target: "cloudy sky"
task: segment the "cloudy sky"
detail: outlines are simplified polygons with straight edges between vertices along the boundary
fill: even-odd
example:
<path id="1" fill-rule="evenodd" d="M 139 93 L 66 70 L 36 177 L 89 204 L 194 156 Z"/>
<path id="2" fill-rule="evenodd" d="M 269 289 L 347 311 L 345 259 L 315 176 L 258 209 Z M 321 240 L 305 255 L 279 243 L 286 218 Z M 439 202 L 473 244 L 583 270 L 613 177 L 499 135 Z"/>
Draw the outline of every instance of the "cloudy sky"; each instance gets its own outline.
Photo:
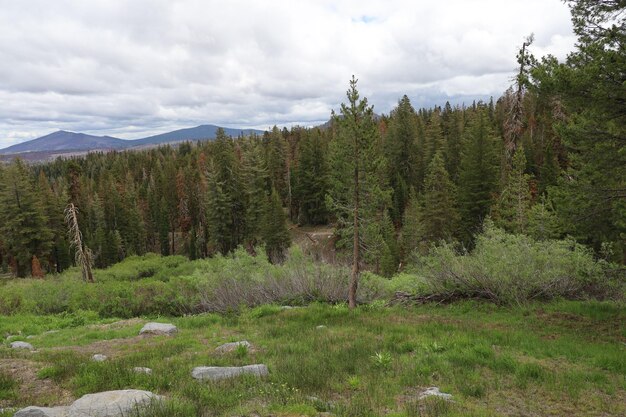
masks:
<path id="1" fill-rule="evenodd" d="M 536 39 L 532 49 L 536 57 L 550 53 L 562 59 L 575 45 L 567 6 L 559 0 L 256 0 L 53 0 L 0 0 L 0 148 L 61 129 L 132 139 L 179 128 L 209 123 L 232 127 L 306 126 L 325 121 L 343 100 L 352 73 L 359 79 L 359 88 L 379 113 L 388 113 L 405 93 L 416 107 L 467 102 L 477 98 L 498 97 L 509 84 L 516 65 L 515 55 L 525 36 L 534 31 Z"/>

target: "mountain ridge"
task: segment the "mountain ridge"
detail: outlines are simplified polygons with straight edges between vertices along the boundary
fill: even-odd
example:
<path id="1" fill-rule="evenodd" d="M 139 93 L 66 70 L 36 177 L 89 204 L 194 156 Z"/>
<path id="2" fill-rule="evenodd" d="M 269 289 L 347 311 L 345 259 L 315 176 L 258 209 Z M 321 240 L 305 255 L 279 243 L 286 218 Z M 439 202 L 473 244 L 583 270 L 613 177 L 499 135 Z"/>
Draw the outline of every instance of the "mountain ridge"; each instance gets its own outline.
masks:
<path id="1" fill-rule="evenodd" d="M 193 127 L 181 129 L 137 139 L 122 139 L 110 136 L 96 136 L 83 133 L 60 130 L 37 138 L 0 149 L 0 154 L 18 154 L 32 152 L 50 152 L 112 150 L 128 149 L 140 146 L 156 145 L 190 140 L 210 140 L 216 138 L 216 133 L 220 126 L 209 124 L 205 124 Z M 265 131 L 255 129 L 246 129 L 221 127 L 227 135 L 232 136 L 255 134 L 261 134 Z"/>

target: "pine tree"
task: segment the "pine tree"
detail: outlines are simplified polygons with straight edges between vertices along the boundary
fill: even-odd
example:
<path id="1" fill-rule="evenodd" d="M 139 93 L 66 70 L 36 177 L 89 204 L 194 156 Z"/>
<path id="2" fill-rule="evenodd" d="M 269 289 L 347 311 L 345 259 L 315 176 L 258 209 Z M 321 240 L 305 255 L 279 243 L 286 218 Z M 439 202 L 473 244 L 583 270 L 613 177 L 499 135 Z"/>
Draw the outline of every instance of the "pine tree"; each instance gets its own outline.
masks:
<path id="1" fill-rule="evenodd" d="M 513 157 L 512 166 L 502 190 L 493 210 L 493 217 L 496 225 L 511 233 L 525 233 L 528 220 L 528 212 L 530 208 L 531 201 L 531 197 L 529 185 L 530 176 L 525 173 L 526 165 L 526 160 L 524 148 L 522 146 L 518 146 Z"/>
<path id="2" fill-rule="evenodd" d="M 480 110 L 474 116 L 464 134 L 463 146 L 459 176 L 458 196 L 460 219 L 461 217 L 460 235 L 465 245 L 471 247 L 473 243 L 473 237 L 478 231 L 483 221 L 489 212 L 498 181 L 498 157 L 496 152 L 497 148 L 495 136 L 489 124 L 488 117 L 485 111 Z"/>
<path id="3" fill-rule="evenodd" d="M 409 197 L 409 190 L 417 186 L 418 176 L 417 124 L 415 111 L 408 98 L 405 94 L 391 114 L 391 122 L 386 138 L 385 148 L 388 160 L 390 184 L 392 189 L 392 201 L 391 210 L 392 218 L 395 223 L 400 223 Z"/>
<path id="4" fill-rule="evenodd" d="M 401 233 L 400 246 L 400 260 L 401 264 L 406 264 L 411 258 L 419 246 L 420 240 L 423 234 L 421 226 L 421 205 L 414 192 L 412 192 L 403 216 L 403 225 Z"/>
<path id="5" fill-rule="evenodd" d="M 551 203 L 544 197 L 542 201 L 535 204 L 530 208 L 528 216 L 527 234 L 537 240 L 541 240 L 556 239 L 562 237 L 562 227 L 555 211 Z"/>
<path id="6" fill-rule="evenodd" d="M 261 241 L 261 228 L 268 195 L 270 180 L 266 166 L 261 154 L 261 150 L 257 143 L 251 141 L 243 151 L 242 172 L 242 181 L 246 196 L 245 211 L 245 224 L 246 228 L 245 235 L 245 239 L 248 250 L 252 252 L 257 243 Z"/>
<path id="7" fill-rule="evenodd" d="M 341 116 L 333 115 L 333 125 L 336 130 L 336 135 L 331 142 L 331 180 L 327 204 L 337 218 L 341 242 L 352 249 L 352 270 L 348 298 L 350 308 L 356 307 L 356 299 L 361 263 L 361 246 L 367 247 L 368 241 L 373 238 L 362 234 L 362 225 L 374 222 L 386 207 L 386 203 L 389 197 L 384 185 L 384 161 L 381 154 L 378 128 L 374 119 L 373 108 L 368 105 L 366 98 L 361 99 L 357 88 L 357 80 L 352 76 L 347 94 L 348 104 L 341 104 Z"/>
<path id="8" fill-rule="evenodd" d="M 549 193 L 563 222 L 567 232 L 600 251 L 604 243 L 612 242 L 616 245 L 615 259 L 626 263 L 626 155 L 624 144 L 626 136 L 626 77 L 624 70 L 626 66 L 626 21 L 624 17 L 624 2 L 608 0 L 567 0 L 571 10 L 574 31 L 578 38 L 576 48 L 567 58 L 566 62 L 560 63 L 553 57 L 546 57 L 533 73 L 539 93 L 544 95 L 559 103 L 565 116 L 555 126 L 567 149 L 569 166 L 556 187 L 549 187 Z"/>
<path id="9" fill-rule="evenodd" d="M 328 221 L 328 211 L 324 200 L 328 190 L 328 174 L 327 151 L 322 140 L 320 131 L 316 129 L 306 134 L 305 134 L 300 143 L 300 153 L 299 164 L 296 171 L 297 184 L 295 188 L 295 193 L 299 202 L 299 219 L 301 223 L 314 225 L 321 224 L 326 224 Z"/>
<path id="10" fill-rule="evenodd" d="M 12 164 L 2 171 L 3 176 L 0 180 L 0 233 L 2 237 L 4 248 L 9 258 L 14 260 L 16 276 L 23 277 L 30 273 L 33 256 L 44 259 L 50 254 L 51 243 L 53 235 L 48 226 L 48 219 L 44 211 L 38 192 L 35 188 L 28 168 L 20 159 L 16 159 Z"/>
<path id="11" fill-rule="evenodd" d="M 261 229 L 262 239 L 268 259 L 274 263 L 281 263 L 285 260 L 286 251 L 289 247 L 291 243 L 290 235 L 287 227 L 285 214 L 282 206 L 281 199 L 277 192 L 273 189 L 266 204 L 266 209 L 264 215 Z"/>
<path id="12" fill-rule="evenodd" d="M 456 193 L 454 185 L 450 179 L 445 167 L 443 157 L 441 152 L 437 152 L 429 165 L 425 182 L 424 189 L 423 205 L 421 216 L 421 225 L 422 239 L 427 242 L 434 243 L 441 241 L 451 241 L 455 238 L 458 227 L 459 215 L 457 209 L 457 204 L 455 199 Z"/>

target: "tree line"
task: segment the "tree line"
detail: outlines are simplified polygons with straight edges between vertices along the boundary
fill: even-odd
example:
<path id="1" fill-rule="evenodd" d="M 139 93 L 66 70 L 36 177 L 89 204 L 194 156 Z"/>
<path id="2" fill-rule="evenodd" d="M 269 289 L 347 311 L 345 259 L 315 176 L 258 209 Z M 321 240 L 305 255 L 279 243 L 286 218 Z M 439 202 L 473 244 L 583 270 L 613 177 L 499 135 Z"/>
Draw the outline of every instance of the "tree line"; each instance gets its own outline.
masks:
<path id="1" fill-rule="evenodd" d="M 137 151 L 99 153 L 30 166 L 19 160 L 0 168 L 0 265 L 18 276 L 58 272 L 72 265 L 74 259 L 63 211 L 71 203 L 78 209 L 77 222 L 97 267 L 106 267 L 130 255 L 151 252 L 185 255 L 192 259 L 228 253 L 241 246 L 254 253 L 262 246 L 271 260 L 280 263 L 290 242 L 289 225 L 336 225 L 337 249 L 381 274 L 390 276 L 441 241 L 458 243 L 459 250 L 470 250 L 487 216 L 507 232 L 527 234 L 537 239 L 554 239 L 569 235 L 592 247 L 598 254 L 623 263 L 626 258 L 626 132 L 625 51 L 624 8 L 614 1 L 570 1 L 578 46 L 563 63 L 550 56 L 538 61 L 528 51 L 533 38 L 525 40 L 518 56 L 519 71 L 513 86 L 494 102 L 415 109 L 405 94 L 389 114 L 378 116 L 358 92 L 356 79 L 351 79 L 346 102 L 326 127 L 273 129 L 262 135 L 228 137 L 220 130 L 215 140 Z"/>

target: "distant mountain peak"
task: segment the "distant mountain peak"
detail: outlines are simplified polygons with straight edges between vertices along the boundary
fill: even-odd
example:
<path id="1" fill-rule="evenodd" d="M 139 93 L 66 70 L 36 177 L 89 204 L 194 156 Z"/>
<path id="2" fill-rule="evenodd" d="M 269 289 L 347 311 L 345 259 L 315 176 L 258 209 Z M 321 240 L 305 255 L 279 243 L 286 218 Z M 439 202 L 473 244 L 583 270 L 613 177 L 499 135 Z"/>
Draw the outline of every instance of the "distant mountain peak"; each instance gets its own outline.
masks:
<path id="1" fill-rule="evenodd" d="M 139 146 L 146 146 L 186 141 L 207 140 L 214 139 L 220 126 L 209 124 L 204 124 L 195 127 L 180 129 L 165 133 L 135 140 L 125 140 L 109 136 L 96 136 L 83 133 L 64 130 L 59 130 L 35 139 L 17 144 L 0 150 L 0 154 L 16 154 L 30 152 L 61 152 L 124 149 Z M 263 131 L 251 129 L 223 128 L 227 135 L 234 136 L 254 134 L 262 134 Z"/>

